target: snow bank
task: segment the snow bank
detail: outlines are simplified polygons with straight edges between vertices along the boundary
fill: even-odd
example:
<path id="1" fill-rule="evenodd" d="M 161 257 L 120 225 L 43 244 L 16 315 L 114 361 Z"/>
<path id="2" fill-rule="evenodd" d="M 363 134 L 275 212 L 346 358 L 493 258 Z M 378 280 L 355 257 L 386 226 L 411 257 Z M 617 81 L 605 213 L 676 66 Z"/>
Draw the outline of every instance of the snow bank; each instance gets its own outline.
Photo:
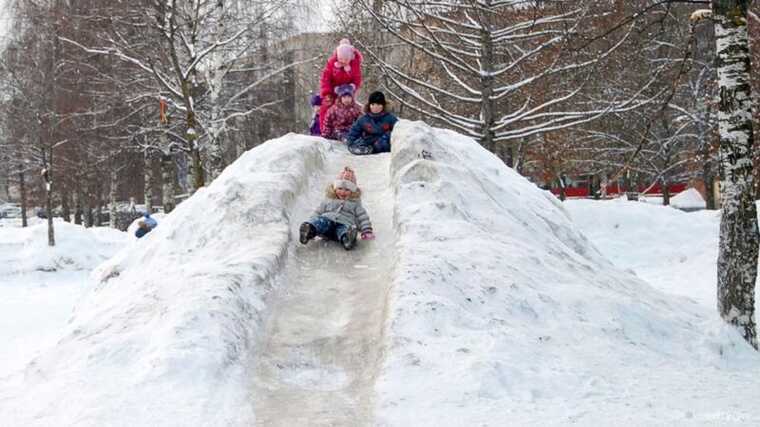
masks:
<path id="1" fill-rule="evenodd" d="M 164 219 L 159 227 L 98 268 L 93 277 L 99 282 L 78 307 L 64 337 L 51 349 L 26 368 L 24 380 L 15 385 L 15 390 L 0 390 L 0 412 L 6 425 L 251 425 L 253 420 L 248 360 L 256 344 L 266 299 L 284 256 L 289 240 L 289 211 L 297 195 L 323 165 L 325 146 L 321 139 L 290 134 L 257 147 L 241 157 L 208 187 L 199 191 Z"/>
<path id="2" fill-rule="evenodd" d="M 712 422 L 727 409 L 735 419 L 757 419 L 755 404 L 725 397 L 725 389 L 741 389 L 748 395 L 760 394 L 760 380 L 744 377 L 747 368 L 758 374 L 758 356 L 717 319 L 717 315 L 688 300 L 669 298 L 627 273 L 614 269 L 576 228 L 556 198 L 525 180 L 467 137 L 403 120 L 394 131 L 391 170 L 395 186 L 395 227 L 399 257 L 386 328 L 386 357 L 376 385 L 378 425 L 482 425 L 651 424 L 698 420 Z"/>
<path id="3" fill-rule="evenodd" d="M 682 192 L 671 198 L 670 203 L 672 206 L 680 209 L 706 209 L 706 203 L 699 192 L 695 188 L 690 188 Z"/>
<path id="4" fill-rule="evenodd" d="M 680 295 L 693 299 L 709 309 L 716 307 L 716 288 L 717 274 L 716 267 L 720 211 L 702 210 L 688 213 L 665 206 L 626 201 L 622 198 L 608 201 L 580 200 L 565 201 L 564 205 L 570 213 L 574 221 L 583 232 L 606 257 L 621 269 L 635 271 L 636 275 L 664 292 Z"/>
<path id="5" fill-rule="evenodd" d="M 107 259 L 126 243 L 125 233 L 106 227 L 86 228 L 56 219 L 54 226 L 56 237 L 56 246 L 52 247 L 48 246 L 47 223 L 38 223 L 25 228 L 17 227 L 0 227 L 0 251 L 3 261 L 0 265 L 0 277 L 7 275 L 25 274 L 37 271 L 80 270 L 91 270 Z"/>
<path id="6" fill-rule="evenodd" d="M 126 234 L 109 228 L 89 228 L 56 221 L 55 226 L 56 247 L 47 246 L 47 223 L 41 223 L 25 228 L 8 223 L 0 227 L 0 344 L 0 378 L 5 377 L 21 369 L 37 354 L 55 343 L 71 314 L 72 309 L 79 298 L 91 285 L 88 276 L 93 267 L 118 252 L 128 241 Z"/>

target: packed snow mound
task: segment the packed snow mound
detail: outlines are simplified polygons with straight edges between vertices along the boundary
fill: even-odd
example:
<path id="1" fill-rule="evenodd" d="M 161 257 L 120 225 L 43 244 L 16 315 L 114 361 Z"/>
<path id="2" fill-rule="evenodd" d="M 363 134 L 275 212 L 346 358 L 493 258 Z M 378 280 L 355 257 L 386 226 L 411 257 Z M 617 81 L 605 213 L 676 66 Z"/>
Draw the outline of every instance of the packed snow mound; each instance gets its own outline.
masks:
<path id="1" fill-rule="evenodd" d="M 93 274 L 98 283 L 77 308 L 64 337 L 52 348 L 28 366 L 18 392 L 0 392 L 15 398 L 0 400 L 0 410 L 7 425 L 196 425 L 200 422 L 207 425 L 250 425 L 254 422 L 247 369 L 261 328 L 263 308 L 285 255 L 290 237 L 289 213 L 296 197 L 323 165 L 326 143 L 321 139 L 291 134 L 256 147 L 227 168 L 209 187 L 201 189 L 162 220 L 160 226 L 100 266 Z"/>
<path id="2" fill-rule="evenodd" d="M 693 188 L 689 188 L 670 199 L 670 204 L 674 207 L 682 209 L 706 209 L 706 203 L 699 191 Z"/>
<path id="3" fill-rule="evenodd" d="M 718 235 L 721 211 L 705 210 L 686 212 L 666 206 L 634 202 L 620 198 L 602 201 L 578 199 L 564 202 L 565 206 L 571 214 L 573 220 L 596 246 L 604 251 L 604 255 L 617 266 L 636 271 L 638 276 L 649 283 L 662 283 L 664 291 L 685 296 L 696 300 L 706 307 L 716 307 L 716 262 L 718 254 Z M 705 276 L 713 280 L 706 286 L 696 286 L 705 281 Z"/>
<path id="4" fill-rule="evenodd" d="M 714 397 L 693 392 L 705 388 L 692 382 L 717 369 L 726 371 L 710 376 L 713 382 L 758 364 L 758 357 L 733 330 L 725 327 L 717 317 L 691 301 L 666 296 L 629 274 L 615 269 L 578 230 L 556 198 L 527 181 L 469 138 L 419 123 L 401 121 L 394 130 L 391 170 L 395 193 L 394 217 L 399 264 L 390 299 L 386 357 L 377 385 L 379 425 L 539 425 L 577 423 L 586 424 L 649 424 L 688 418 L 691 411 L 715 405 Z M 679 379 L 659 379 L 662 371 L 675 372 Z M 755 411 L 749 405 L 734 412 L 741 418 L 743 410 Z M 639 400 L 623 396 L 632 393 L 647 397 Z M 682 382 L 687 384 L 682 391 L 672 386 Z"/>
<path id="5" fill-rule="evenodd" d="M 56 245 L 52 247 L 48 246 L 48 230 L 47 223 L 38 223 L 25 228 L 19 227 L 0 227 L 0 250 L 4 255 L 4 261 L 0 266 L 0 276 L 14 274 L 23 274 L 38 271 L 79 270 L 91 270 L 117 252 L 126 242 L 126 233 L 106 227 L 87 228 L 57 219 L 54 224 L 56 239 Z"/>

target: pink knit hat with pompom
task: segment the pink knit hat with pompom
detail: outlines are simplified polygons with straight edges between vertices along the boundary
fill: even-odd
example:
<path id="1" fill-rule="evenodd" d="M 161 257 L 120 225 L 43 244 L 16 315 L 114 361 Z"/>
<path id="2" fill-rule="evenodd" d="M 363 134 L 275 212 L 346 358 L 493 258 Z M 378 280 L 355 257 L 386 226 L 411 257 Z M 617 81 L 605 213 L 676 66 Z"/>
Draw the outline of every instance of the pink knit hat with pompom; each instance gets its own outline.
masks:
<path id="1" fill-rule="evenodd" d="M 334 181 L 333 186 L 336 189 L 342 188 L 347 189 L 353 192 L 358 190 L 355 173 L 350 167 L 346 166 L 339 174 L 336 180 Z"/>
<path id="2" fill-rule="evenodd" d="M 338 60 L 345 62 L 349 62 L 354 59 L 354 48 L 348 39 L 342 39 L 339 43 L 338 47 L 336 48 L 336 52 Z"/>

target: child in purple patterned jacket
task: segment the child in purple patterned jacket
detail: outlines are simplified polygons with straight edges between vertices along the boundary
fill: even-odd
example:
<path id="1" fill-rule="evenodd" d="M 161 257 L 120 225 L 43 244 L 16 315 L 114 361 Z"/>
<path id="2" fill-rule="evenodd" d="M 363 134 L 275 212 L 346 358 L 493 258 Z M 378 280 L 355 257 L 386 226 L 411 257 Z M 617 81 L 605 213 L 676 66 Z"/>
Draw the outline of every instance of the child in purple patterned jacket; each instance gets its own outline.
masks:
<path id="1" fill-rule="evenodd" d="M 361 106 L 354 101 L 354 87 L 351 83 L 336 87 L 335 91 L 338 98 L 335 104 L 327 110 L 326 116 L 323 122 L 322 137 L 329 139 L 344 141 L 347 134 L 354 122 L 363 114 Z"/>

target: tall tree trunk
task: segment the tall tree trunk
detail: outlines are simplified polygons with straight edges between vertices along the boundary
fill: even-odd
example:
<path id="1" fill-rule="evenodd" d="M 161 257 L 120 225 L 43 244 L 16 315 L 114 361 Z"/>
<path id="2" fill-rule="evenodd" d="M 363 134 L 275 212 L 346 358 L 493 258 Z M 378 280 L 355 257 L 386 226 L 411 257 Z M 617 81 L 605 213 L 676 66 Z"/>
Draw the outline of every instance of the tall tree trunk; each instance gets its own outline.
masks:
<path id="1" fill-rule="evenodd" d="M 715 199 L 714 188 L 715 175 L 714 166 L 710 150 L 710 144 L 703 142 L 702 145 L 703 149 L 701 149 L 699 154 L 703 160 L 702 162 L 701 177 L 705 187 L 705 195 L 706 209 L 712 210 L 717 209 L 717 204 Z M 709 138 L 708 134 L 704 133 L 703 134 L 707 138 Z"/>
<path id="2" fill-rule="evenodd" d="M 82 202 L 81 180 L 79 178 L 77 181 L 77 187 L 73 193 L 74 203 L 74 224 L 78 225 L 82 225 L 83 221 L 82 214 L 83 213 Z"/>
<path id="3" fill-rule="evenodd" d="M 46 196 L 45 203 L 47 214 L 48 236 L 48 246 L 55 246 L 55 238 L 53 220 L 53 202 L 52 185 L 52 181 L 48 181 L 46 184 Z"/>
<path id="4" fill-rule="evenodd" d="M 43 162 L 44 166 L 42 173 L 43 182 L 45 187 L 45 207 L 47 215 L 48 246 L 55 246 L 55 240 L 53 220 L 53 177 L 52 173 L 53 157 L 52 149 L 50 149 L 48 163 L 45 158 L 45 153 L 43 150 Z"/>
<path id="5" fill-rule="evenodd" d="M 96 200 L 96 204 L 94 212 L 95 212 L 94 217 L 94 226 L 98 227 L 102 226 L 102 219 L 103 205 L 102 200 L 99 196 Z"/>
<path id="6" fill-rule="evenodd" d="M 28 210 L 27 195 L 25 177 L 25 173 L 22 169 L 19 173 L 20 200 L 21 210 L 22 223 L 22 227 L 27 227 L 28 225 L 27 208 Z"/>
<path id="7" fill-rule="evenodd" d="M 666 206 L 670 205 L 670 198 L 669 183 L 668 179 L 664 178 L 661 178 L 661 184 L 663 199 L 663 205 Z"/>
<path id="8" fill-rule="evenodd" d="M 92 192 L 91 189 L 92 183 L 88 183 L 84 199 L 84 226 L 88 228 L 93 226 L 94 221 L 93 214 Z"/>
<path id="9" fill-rule="evenodd" d="M 147 214 L 153 214 L 153 187 L 154 177 L 152 152 L 146 149 L 144 153 L 144 201 Z"/>
<path id="10" fill-rule="evenodd" d="M 706 163 L 703 170 L 703 179 L 705 187 L 706 205 L 706 209 L 712 210 L 717 209 L 717 204 L 715 199 L 714 188 L 715 179 L 714 175 L 711 170 L 713 168 Z"/>
<path id="11" fill-rule="evenodd" d="M 71 215 L 68 191 L 61 191 L 60 193 L 62 210 L 63 220 L 66 222 L 71 222 Z"/>
<path id="12" fill-rule="evenodd" d="M 161 161 L 162 183 L 162 192 L 163 200 L 162 202 L 164 213 L 170 213 L 175 207 L 175 185 L 176 173 L 174 161 L 171 154 L 163 154 Z"/>
<path id="13" fill-rule="evenodd" d="M 2 178 L 3 178 L 2 183 L 2 190 L 0 193 L 0 197 L 2 197 L 6 198 L 10 201 L 10 185 L 11 177 L 13 172 L 9 169 L 8 169 Z"/>
<path id="14" fill-rule="evenodd" d="M 118 180 L 118 174 L 114 165 L 112 164 L 110 169 L 109 178 L 109 208 L 110 212 L 109 219 L 109 227 L 116 229 L 117 227 L 117 202 Z"/>
<path id="15" fill-rule="evenodd" d="M 752 103 L 750 81 L 751 68 L 748 43 L 747 14 L 749 0 L 711 0 L 717 47 L 717 64 L 720 92 L 720 100 L 718 117 L 720 140 L 722 203 L 718 265 L 717 307 L 722 319 L 738 328 L 745 340 L 757 350 L 758 346 L 754 314 L 754 297 L 757 269 L 759 236 L 756 207 L 754 198 Z"/>
<path id="16" fill-rule="evenodd" d="M 191 141 L 192 146 L 191 155 L 189 168 L 192 181 L 189 189 L 192 194 L 204 185 L 205 179 L 202 160 L 201 153 L 196 140 Z"/>
<path id="17" fill-rule="evenodd" d="M 207 153 L 207 157 L 209 176 L 209 180 L 212 181 L 221 173 L 224 168 L 223 150 L 224 148 L 224 133 L 225 123 L 219 120 L 222 116 L 220 96 L 222 92 L 224 83 L 222 68 L 223 53 L 216 50 L 209 55 L 211 68 L 208 72 L 208 79 L 210 88 L 209 95 L 209 101 L 211 108 L 211 124 L 208 130 L 209 141 Z M 216 42 L 221 43 L 224 37 L 224 0 L 217 0 L 216 7 L 217 22 L 216 25 Z"/>
<path id="18" fill-rule="evenodd" d="M 482 133 L 483 137 L 481 144 L 490 151 L 494 152 L 495 148 L 494 133 L 493 129 L 496 123 L 496 118 L 495 103 L 492 98 L 494 94 L 494 79 L 493 75 L 495 59 L 491 28 L 481 28 L 480 33 L 482 49 L 480 61 L 481 69 L 480 81 L 482 98 L 481 109 L 481 118 L 483 125 Z M 484 6 L 487 10 L 484 14 L 491 12 L 491 0 L 486 0 Z M 483 22 L 490 22 L 489 17 L 484 17 Z"/>
<path id="19" fill-rule="evenodd" d="M 567 197 L 566 194 L 565 181 L 561 175 L 559 176 L 558 177 L 558 182 L 559 186 L 560 198 L 561 201 L 565 201 Z"/>
<path id="20" fill-rule="evenodd" d="M 94 204 L 93 208 L 92 223 L 93 226 L 101 226 L 101 217 L 102 209 L 104 202 L 104 191 L 103 184 L 102 180 L 98 179 L 94 185 L 94 191 L 90 191 L 92 195 Z"/>

